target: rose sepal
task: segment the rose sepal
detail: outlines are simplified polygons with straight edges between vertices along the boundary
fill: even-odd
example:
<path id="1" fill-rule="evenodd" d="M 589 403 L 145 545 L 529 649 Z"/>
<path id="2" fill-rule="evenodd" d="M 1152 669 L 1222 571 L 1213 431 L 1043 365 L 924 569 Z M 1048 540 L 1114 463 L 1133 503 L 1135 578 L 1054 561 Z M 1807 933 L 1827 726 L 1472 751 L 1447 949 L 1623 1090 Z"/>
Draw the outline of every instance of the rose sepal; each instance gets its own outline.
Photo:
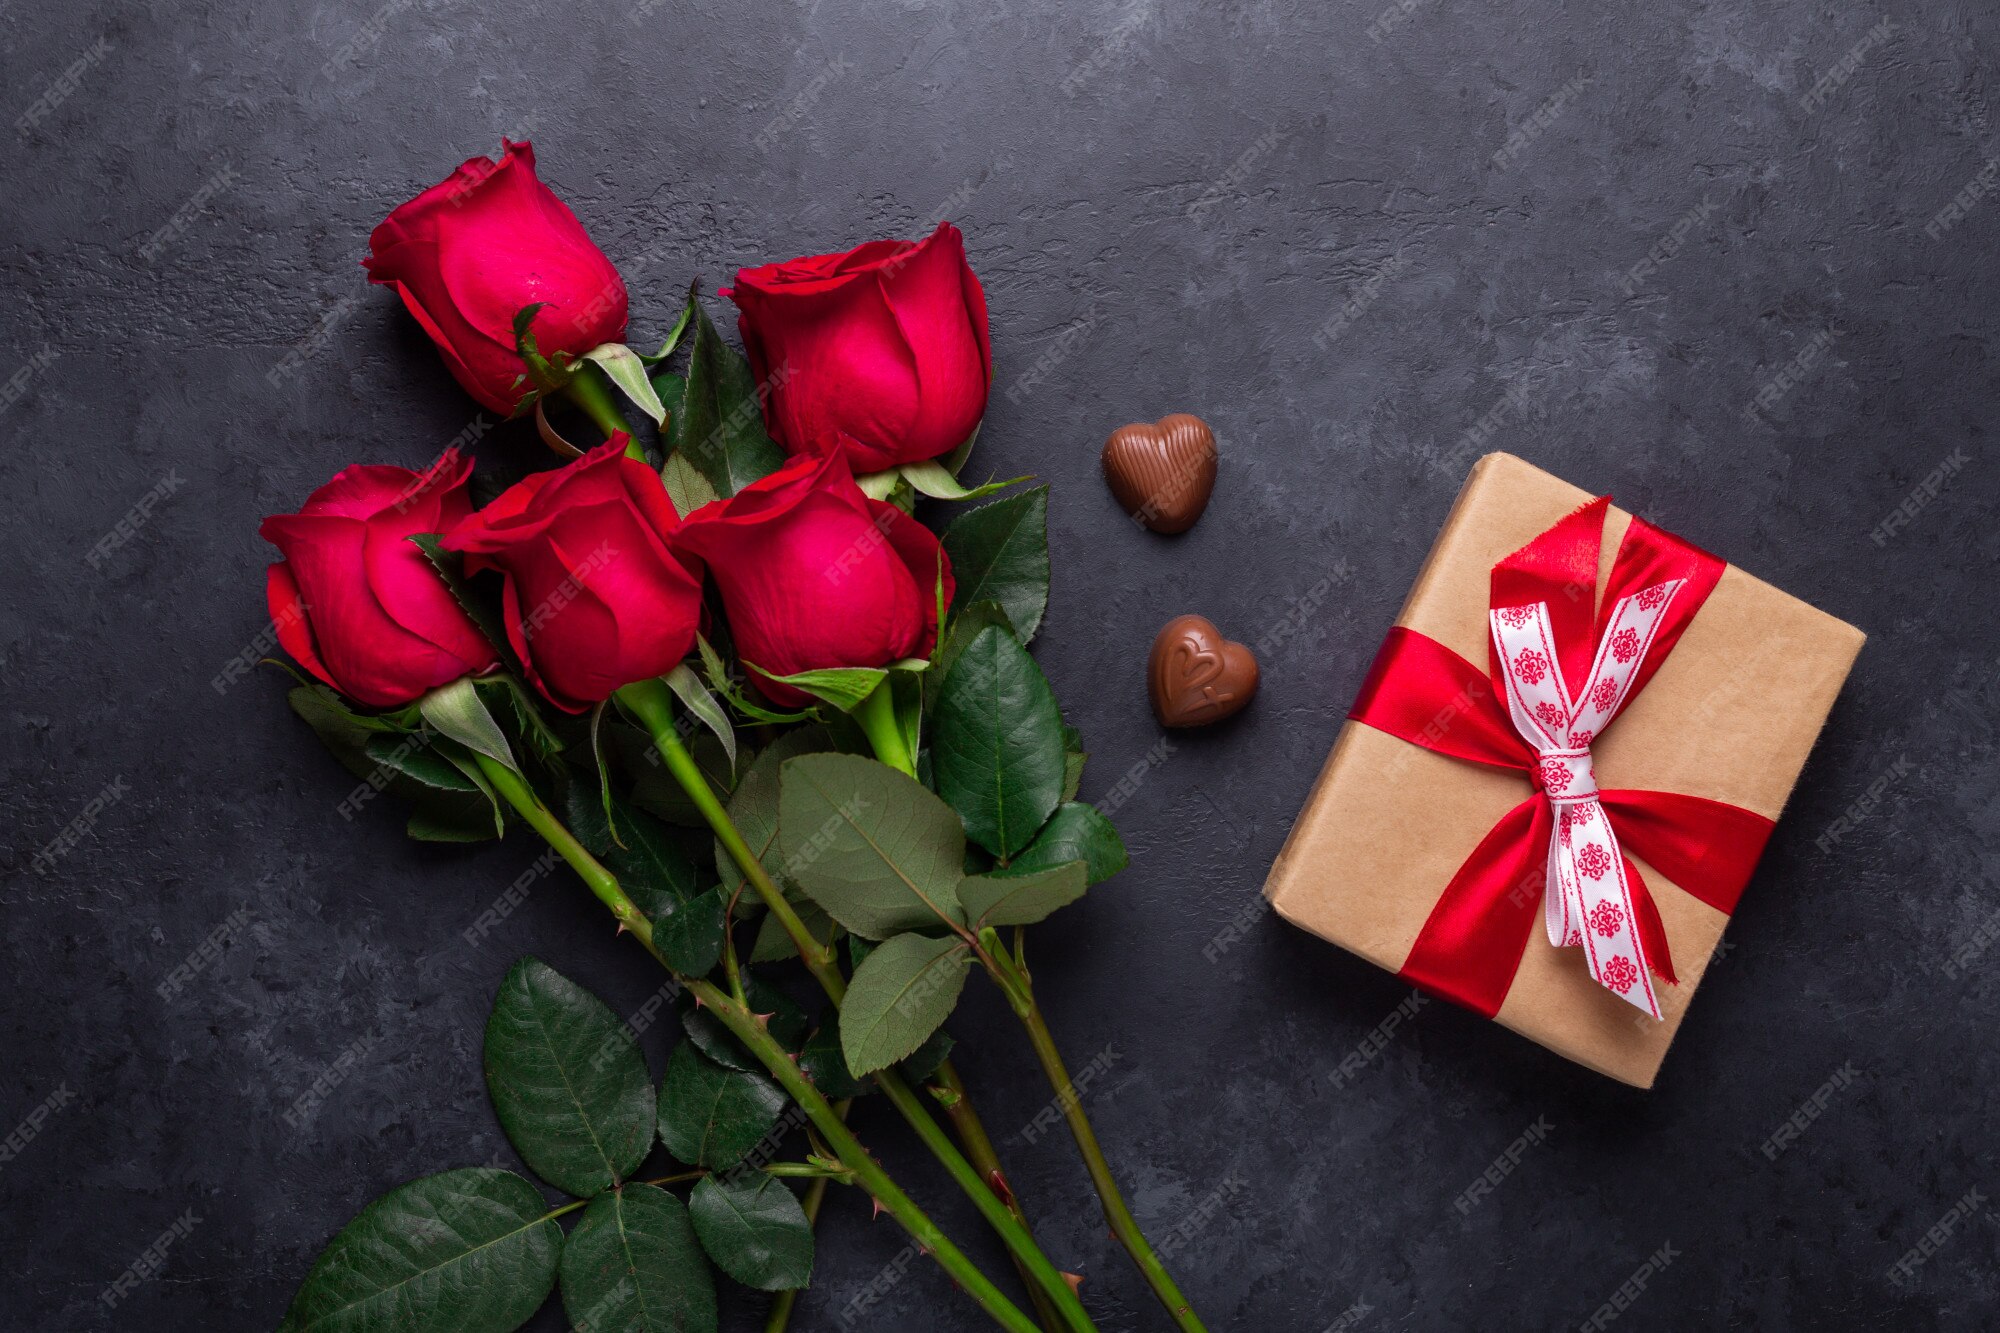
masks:
<path id="1" fill-rule="evenodd" d="M 640 355 L 622 343 L 608 342 L 584 352 L 582 359 L 598 366 L 610 381 L 658 427 L 663 427 L 666 419 L 666 410 L 647 375 L 645 362 Z"/>
<path id="2" fill-rule="evenodd" d="M 900 660 L 885 667 L 849 667 L 814 669 L 786 675 L 775 674 L 745 659 L 744 665 L 760 677 L 798 689 L 845 713 L 851 714 L 865 702 L 892 672 L 920 673 L 929 666 L 928 659 L 910 658 Z"/>

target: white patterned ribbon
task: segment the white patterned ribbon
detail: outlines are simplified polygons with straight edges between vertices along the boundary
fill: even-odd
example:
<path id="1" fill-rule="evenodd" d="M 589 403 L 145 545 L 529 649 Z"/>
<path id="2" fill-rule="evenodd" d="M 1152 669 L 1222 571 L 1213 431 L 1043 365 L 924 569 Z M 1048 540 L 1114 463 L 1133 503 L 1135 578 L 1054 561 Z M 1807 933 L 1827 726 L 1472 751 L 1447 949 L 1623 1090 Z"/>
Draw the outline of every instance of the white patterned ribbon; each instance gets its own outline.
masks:
<path id="1" fill-rule="evenodd" d="M 1502 664 L 1510 716 L 1517 731 L 1537 754 L 1539 782 L 1553 810 L 1555 826 L 1546 870 L 1545 922 L 1552 945 L 1583 948 L 1591 976 L 1610 991 L 1658 1019 L 1661 1015 L 1648 960 L 1639 935 L 1624 859 L 1612 826 L 1599 800 L 1589 747 L 1625 700 L 1668 607 L 1686 580 L 1677 579 L 1653 585 L 1619 600 L 1600 640 L 1585 688 L 1574 696 L 1564 680 L 1546 602 L 1490 610 L 1491 632 Z"/>

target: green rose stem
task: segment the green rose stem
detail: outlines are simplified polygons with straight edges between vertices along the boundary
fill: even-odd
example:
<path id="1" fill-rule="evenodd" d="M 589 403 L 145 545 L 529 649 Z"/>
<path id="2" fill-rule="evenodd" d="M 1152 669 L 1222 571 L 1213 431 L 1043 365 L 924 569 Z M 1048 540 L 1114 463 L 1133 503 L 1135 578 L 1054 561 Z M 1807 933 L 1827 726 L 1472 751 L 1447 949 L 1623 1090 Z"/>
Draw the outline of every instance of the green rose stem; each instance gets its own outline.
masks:
<path id="1" fill-rule="evenodd" d="M 865 733 L 881 762 L 910 777 L 916 777 L 915 760 L 909 749 L 894 713 L 893 695 L 889 678 L 885 677 L 854 711 L 852 716 Z"/>
<path id="2" fill-rule="evenodd" d="M 617 406 L 608 377 L 596 365 L 586 362 L 577 367 L 560 391 L 584 411 L 608 438 L 618 432 L 631 433 L 629 424 Z M 635 439 L 628 452 L 637 447 Z"/>
<path id="3" fill-rule="evenodd" d="M 942 1090 L 937 1097 L 967 1154 L 1017 1221 L 1026 1228 L 1027 1218 L 1007 1181 L 988 1133 L 967 1096 L 965 1086 L 954 1064 L 948 1059 L 940 1064 L 937 1075 Z M 880 762 L 915 779 L 915 763 L 895 714 L 892 688 L 886 676 L 851 714 L 866 735 Z M 1052 1327 L 1046 1294 L 1032 1282 L 1027 1282 L 1039 1316 Z"/>
<path id="4" fill-rule="evenodd" d="M 517 772 L 485 755 L 476 754 L 477 764 L 495 790 L 564 858 L 619 921 L 701 1005 L 709 1009 L 766 1068 L 809 1117 L 842 1166 L 996 1322 L 1015 1333 L 1040 1333 L 1033 1321 L 1017 1308 L 936 1226 L 869 1155 L 828 1102 L 749 1008 L 710 982 L 674 972 L 653 944 L 651 923 L 619 886 L 615 877 L 558 822 Z"/>
<path id="5" fill-rule="evenodd" d="M 1011 953 L 988 926 L 973 940 L 975 952 L 992 975 L 1026 1029 L 1035 1052 L 1056 1094 L 1056 1099 L 1083 1158 L 1111 1229 L 1180 1328 L 1195 1333 L 1205 1333 L 1204 1327 L 1154 1251 L 1125 1202 L 1050 1031 L 1034 997 L 1030 977 L 1018 954 Z"/>
<path id="6" fill-rule="evenodd" d="M 1146 1238 L 1123 1198 L 1034 996 L 1025 970 L 989 929 L 976 937 L 954 922 L 947 921 L 969 944 L 1001 988 L 1025 1026 L 1080 1151 L 1113 1232 L 1179 1326 L 1186 1331 L 1204 1329 Z M 853 713 L 883 763 L 915 778 L 915 769 L 895 716 L 886 678 Z M 948 1115 L 952 1104 L 949 1094 L 957 1090 L 952 1076 L 945 1077 Z"/>
<path id="7" fill-rule="evenodd" d="M 797 1289 L 787 1289 L 777 1293 L 765 1325 L 764 1333 L 785 1333 L 797 1299 Z M 810 1183 L 801 1201 L 801 1207 L 809 1228 L 815 1226 L 827 1192 L 830 1177 L 823 1175 Z M 836 1114 L 845 1122 L 852 1103 L 852 1098 L 833 1103 Z"/>
<path id="8" fill-rule="evenodd" d="M 1061 1314 L 1061 1323 L 1080 1331 L 1095 1327 L 1070 1284 L 1039 1249 L 1003 1175 L 986 1132 L 962 1094 L 947 1111 L 964 1140 L 971 1125 L 970 1149 L 984 1157 L 977 1169 L 937 1125 L 913 1090 L 894 1069 L 882 1069 L 875 1073 L 877 1085 L 1007 1244 L 1031 1294 L 1042 1293 Z M 834 960 L 833 946 L 816 941 L 728 816 L 680 738 L 674 715 L 671 689 L 654 678 L 622 687 L 616 694 L 648 730 L 665 763 L 755 891 L 788 932 L 807 967 L 837 1008 L 845 999 L 846 985 Z M 948 1078 L 953 1086 L 964 1088 L 954 1068 Z"/>

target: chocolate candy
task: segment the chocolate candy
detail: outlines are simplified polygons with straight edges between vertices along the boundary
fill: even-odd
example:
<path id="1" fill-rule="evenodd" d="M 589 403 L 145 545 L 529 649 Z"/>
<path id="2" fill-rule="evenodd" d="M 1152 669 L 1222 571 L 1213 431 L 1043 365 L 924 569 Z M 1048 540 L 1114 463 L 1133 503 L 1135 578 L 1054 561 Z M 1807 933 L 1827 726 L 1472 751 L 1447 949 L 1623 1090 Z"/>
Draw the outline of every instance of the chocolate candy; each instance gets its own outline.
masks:
<path id="1" fill-rule="evenodd" d="M 1148 682 L 1154 713 L 1163 726 L 1184 728 L 1209 724 L 1235 714 L 1248 704 L 1258 688 L 1259 670 L 1255 657 L 1244 644 L 1225 640 L 1213 624 L 1202 616 L 1187 614 L 1171 619 L 1156 637 L 1149 657 Z"/>
<path id="2" fill-rule="evenodd" d="M 1102 466 L 1108 485 L 1120 505 L 1141 525 L 1166 535 L 1184 532 L 1196 522 L 1207 505 L 1217 476 L 1217 448 L 1212 430 L 1198 416 L 1175 412 L 1155 422 L 1124 425 L 1111 433 L 1102 452 Z"/>

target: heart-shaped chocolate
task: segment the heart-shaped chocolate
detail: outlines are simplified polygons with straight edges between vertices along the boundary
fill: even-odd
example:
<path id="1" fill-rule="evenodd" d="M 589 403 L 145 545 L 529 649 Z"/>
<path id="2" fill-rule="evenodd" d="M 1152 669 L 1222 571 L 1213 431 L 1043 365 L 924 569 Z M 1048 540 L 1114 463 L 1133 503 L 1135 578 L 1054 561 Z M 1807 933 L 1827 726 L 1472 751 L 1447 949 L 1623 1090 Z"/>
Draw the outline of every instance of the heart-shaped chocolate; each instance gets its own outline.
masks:
<path id="1" fill-rule="evenodd" d="M 1203 616 L 1188 614 L 1171 619 L 1154 640 L 1148 664 L 1148 685 L 1154 711 L 1161 724 L 1170 727 L 1194 727 L 1218 721 L 1239 711 L 1250 702 L 1258 687 L 1259 669 L 1254 655 L 1244 644 L 1225 640 L 1215 626 Z"/>
<path id="2" fill-rule="evenodd" d="M 1186 413 L 1173 413 L 1154 423 L 1125 424 L 1110 434 L 1102 452 L 1102 466 L 1108 485 L 1119 504 L 1141 525 L 1164 534 L 1184 533 L 1201 516 L 1213 490 L 1217 473 L 1217 448 L 1212 430 L 1202 419 Z"/>

